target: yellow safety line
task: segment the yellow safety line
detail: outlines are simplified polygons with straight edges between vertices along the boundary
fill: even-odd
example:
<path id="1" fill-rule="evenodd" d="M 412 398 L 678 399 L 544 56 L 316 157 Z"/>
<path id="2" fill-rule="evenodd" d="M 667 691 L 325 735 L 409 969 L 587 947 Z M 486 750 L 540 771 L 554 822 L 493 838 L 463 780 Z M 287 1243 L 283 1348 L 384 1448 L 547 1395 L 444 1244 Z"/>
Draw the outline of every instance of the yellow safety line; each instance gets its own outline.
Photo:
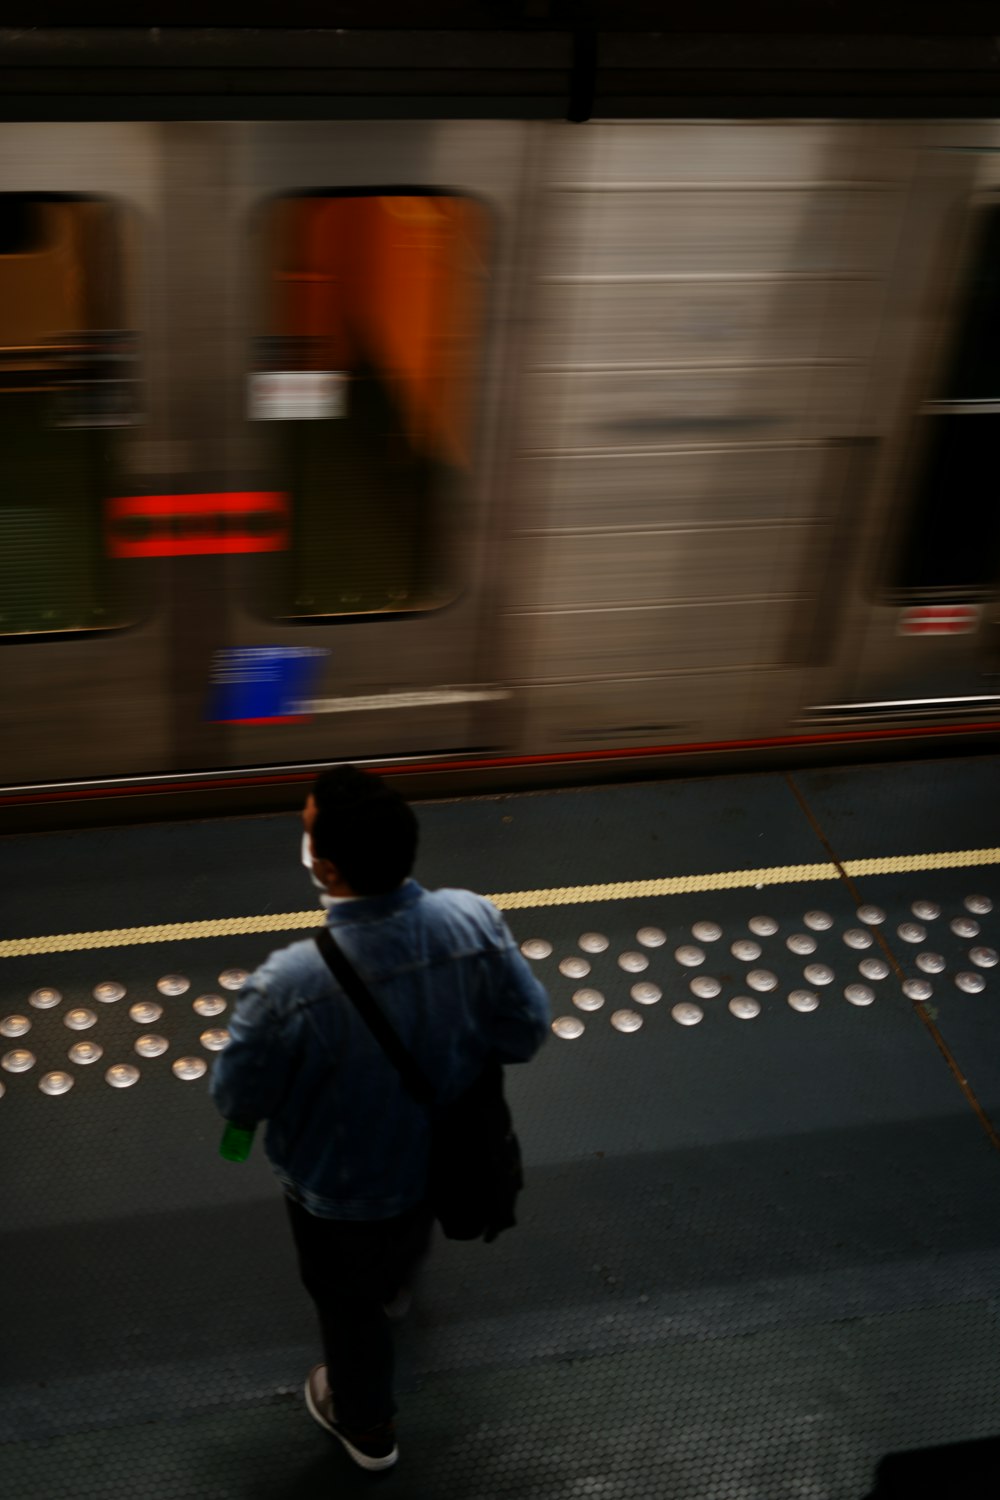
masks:
<path id="1" fill-rule="evenodd" d="M 622 882 L 491 894 L 489 898 L 500 910 L 523 910 L 601 902 L 838 879 L 840 872 L 831 861 Z M 306 911 L 214 919 L 0 940 L 0 959 L 156 943 L 311 929 L 323 923 L 323 912 L 314 909 Z M 844 861 L 842 868 L 850 876 L 887 875 L 1000 864 L 1000 847 L 914 855 L 901 855 Z"/>

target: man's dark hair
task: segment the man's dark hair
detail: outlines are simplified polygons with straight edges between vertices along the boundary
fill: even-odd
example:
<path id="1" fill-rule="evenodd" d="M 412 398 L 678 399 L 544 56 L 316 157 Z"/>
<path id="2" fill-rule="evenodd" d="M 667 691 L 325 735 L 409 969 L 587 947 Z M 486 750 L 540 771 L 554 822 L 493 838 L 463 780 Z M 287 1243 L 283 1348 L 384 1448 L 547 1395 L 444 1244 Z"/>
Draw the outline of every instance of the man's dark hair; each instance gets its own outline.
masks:
<path id="1" fill-rule="evenodd" d="M 418 822 L 410 806 L 380 776 L 343 764 L 320 773 L 311 791 L 318 811 L 311 832 L 315 855 L 330 860 L 357 895 L 377 895 L 393 891 L 409 876 L 415 859 L 418 837 Z"/>

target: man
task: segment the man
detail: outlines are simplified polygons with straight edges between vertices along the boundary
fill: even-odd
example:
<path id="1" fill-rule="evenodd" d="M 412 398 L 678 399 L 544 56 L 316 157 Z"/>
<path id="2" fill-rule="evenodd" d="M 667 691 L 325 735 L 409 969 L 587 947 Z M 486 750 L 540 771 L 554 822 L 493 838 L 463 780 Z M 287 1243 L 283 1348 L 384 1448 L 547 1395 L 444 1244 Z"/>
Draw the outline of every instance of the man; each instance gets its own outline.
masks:
<path id="1" fill-rule="evenodd" d="M 325 1360 L 306 1379 L 307 1409 L 363 1469 L 384 1469 L 397 1462 L 392 1341 L 385 1310 L 405 1289 L 428 1244 L 432 1220 L 425 1199 L 430 1123 L 310 938 L 277 951 L 244 983 L 230 1023 L 231 1043 L 215 1064 L 211 1096 L 225 1117 L 244 1126 L 267 1119 L 266 1152 L 285 1192 L 303 1282 L 317 1306 Z M 525 963 L 500 913 L 482 897 L 460 890 L 425 891 L 411 876 L 419 832 L 413 810 L 380 778 L 343 765 L 320 774 L 304 808 L 303 860 L 321 892 L 331 933 L 444 1103 L 457 1098 L 477 1079 L 491 1056 L 507 1063 L 529 1060 L 548 1033 L 548 997 Z"/>

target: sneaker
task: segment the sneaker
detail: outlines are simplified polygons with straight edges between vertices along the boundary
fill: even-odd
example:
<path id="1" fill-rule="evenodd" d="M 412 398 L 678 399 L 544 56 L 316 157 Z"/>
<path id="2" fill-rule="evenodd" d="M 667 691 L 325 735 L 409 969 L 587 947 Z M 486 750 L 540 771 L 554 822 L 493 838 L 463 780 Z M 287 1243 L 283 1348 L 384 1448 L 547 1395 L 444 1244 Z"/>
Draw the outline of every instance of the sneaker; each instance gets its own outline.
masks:
<path id="1" fill-rule="evenodd" d="M 339 1440 L 353 1461 L 362 1468 L 371 1471 L 378 1471 L 390 1468 L 398 1461 L 399 1453 L 395 1440 L 393 1422 L 387 1422 L 365 1433 L 348 1433 L 337 1424 L 325 1365 L 319 1364 L 310 1371 L 305 1384 L 305 1397 L 307 1408 L 315 1421 Z"/>

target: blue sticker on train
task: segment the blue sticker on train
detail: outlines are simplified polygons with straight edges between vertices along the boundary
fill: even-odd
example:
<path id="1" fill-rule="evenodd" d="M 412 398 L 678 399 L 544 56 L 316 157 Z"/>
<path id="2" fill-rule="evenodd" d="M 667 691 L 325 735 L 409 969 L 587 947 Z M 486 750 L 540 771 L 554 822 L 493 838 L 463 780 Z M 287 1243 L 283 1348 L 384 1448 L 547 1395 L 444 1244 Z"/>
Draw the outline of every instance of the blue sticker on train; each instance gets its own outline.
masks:
<path id="1" fill-rule="evenodd" d="M 291 720 L 302 721 L 310 718 L 309 703 L 314 696 L 321 668 L 329 653 L 325 648 L 302 647 L 238 647 L 217 651 L 213 656 L 210 700 L 206 717 L 209 721 L 249 724 L 264 724 Z"/>

